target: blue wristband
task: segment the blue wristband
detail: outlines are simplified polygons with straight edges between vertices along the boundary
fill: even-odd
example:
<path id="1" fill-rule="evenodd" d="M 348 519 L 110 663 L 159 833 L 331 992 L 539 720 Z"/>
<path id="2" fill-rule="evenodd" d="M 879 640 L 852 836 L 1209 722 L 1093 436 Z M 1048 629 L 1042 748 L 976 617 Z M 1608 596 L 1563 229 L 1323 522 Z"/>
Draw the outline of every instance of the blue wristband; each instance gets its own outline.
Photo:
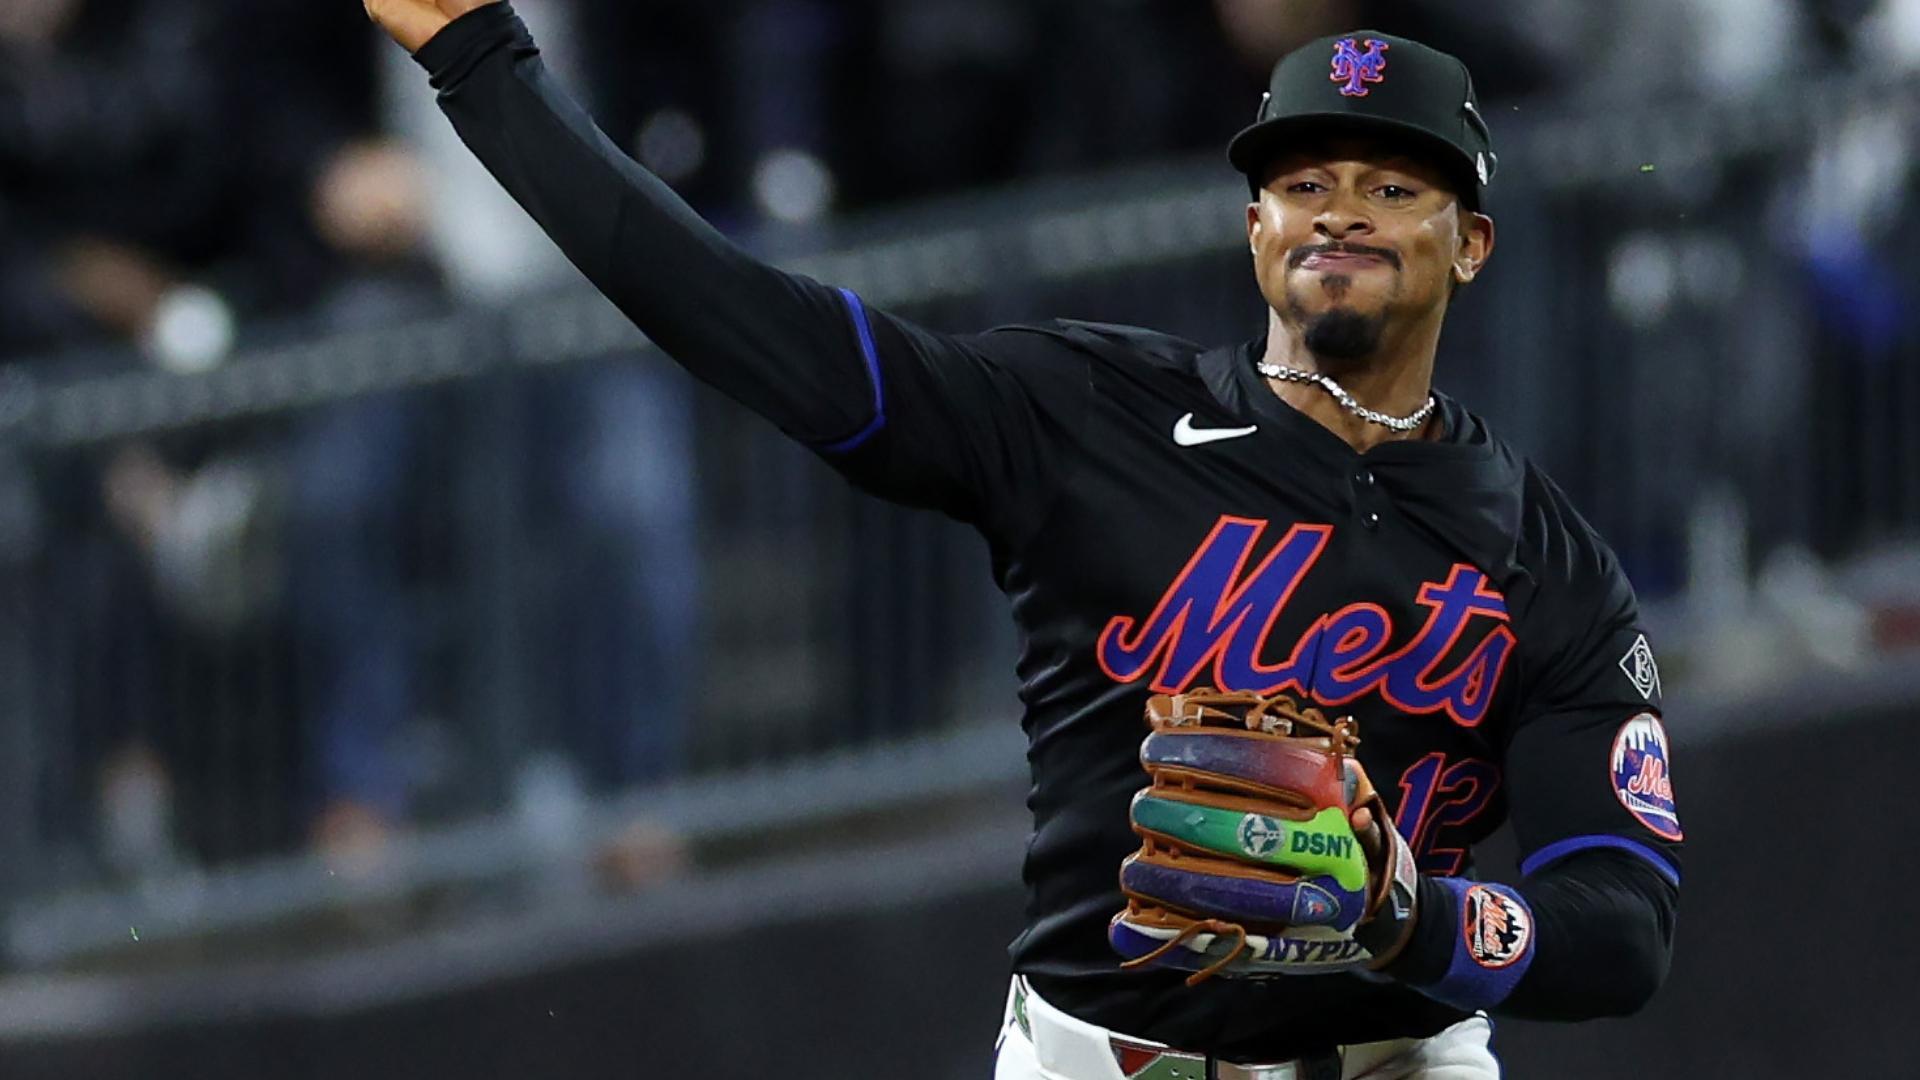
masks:
<path id="1" fill-rule="evenodd" d="M 1450 910 L 1420 912 L 1420 919 L 1439 918 L 1451 920 L 1453 949 L 1447 970 L 1437 982 L 1418 988 L 1427 996 L 1466 1011 L 1489 1009 L 1505 999 L 1522 978 L 1534 957 L 1535 929 L 1531 910 L 1517 892 L 1506 885 L 1474 882 L 1456 878 L 1437 878 L 1453 902 Z"/>

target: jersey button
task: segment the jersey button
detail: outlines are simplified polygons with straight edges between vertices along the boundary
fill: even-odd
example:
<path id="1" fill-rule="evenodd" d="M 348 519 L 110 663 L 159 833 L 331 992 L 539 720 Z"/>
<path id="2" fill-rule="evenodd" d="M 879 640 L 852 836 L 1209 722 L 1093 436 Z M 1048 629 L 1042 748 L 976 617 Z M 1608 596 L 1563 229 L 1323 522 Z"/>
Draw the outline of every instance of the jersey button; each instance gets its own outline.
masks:
<path id="1" fill-rule="evenodd" d="M 1363 523 L 1366 528 L 1370 530 L 1377 530 L 1380 522 L 1380 517 L 1378 513 L 1369 511 L 1363 517 Z"/>
<path id="2" fill-rule="evenodd" d="M 1374 484 L 1375 478 L 1371 471 L 1364 469 L 1355 474 L 1355 481 L 1362 486 L 1370 486 Z"/>

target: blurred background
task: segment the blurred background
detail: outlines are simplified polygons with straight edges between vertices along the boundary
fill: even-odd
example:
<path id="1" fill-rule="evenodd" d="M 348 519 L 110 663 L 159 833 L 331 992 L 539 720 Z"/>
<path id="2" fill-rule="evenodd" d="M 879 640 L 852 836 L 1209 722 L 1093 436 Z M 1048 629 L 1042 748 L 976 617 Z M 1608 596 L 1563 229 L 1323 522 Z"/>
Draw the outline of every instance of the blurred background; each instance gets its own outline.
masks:
<path id="1" fill-rule="evenodd" d="M 586 286 L 459 147 L 420 72 L 345 0 L 0 0 L 0 1077 L 845 1076 L 986 1077 L 1018 915 L 1025 776 L 1006 616 L 978 540 L 950 523 L 856 498 L 805 452 L 682 375 Z M 1498 257 L 1450 318 L 1438 380 L 1546 466 L 1622 554 L 1656 629 L 1691 847 L 1674 978 L 1643 1017 L 1571 1028 L 1502 1023 L 1496 1039 L 1517 1077 L 1904 1075 L 1910 1055 L 1890 1018 L 1920 1007 L 1920 937 L 1900 912 L 1920 687 L 1920 182 L 1920 0 L 884 0 L 518 0 L 547 56 L 615 139 L 718 224 L 766 256 L 945 330 L 1064 316 L 1147 325 L 1211 343 L 1248 338 L 1264 325 L 1241 234 L 1245 188 L 1222 157 L 1280 52 L 1309 37 L 1365 25 L 1430 41 L 1470 64 L 1500 148 Z"/>

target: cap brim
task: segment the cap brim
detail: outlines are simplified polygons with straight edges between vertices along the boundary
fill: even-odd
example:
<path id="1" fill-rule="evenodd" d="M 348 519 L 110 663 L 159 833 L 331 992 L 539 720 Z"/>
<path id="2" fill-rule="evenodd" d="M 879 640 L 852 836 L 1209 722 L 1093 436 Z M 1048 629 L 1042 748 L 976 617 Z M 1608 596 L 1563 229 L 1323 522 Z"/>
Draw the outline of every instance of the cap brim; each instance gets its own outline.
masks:
<path id="1" fill-rule="evenodd" d="M 1374 134 L 1404 140 L 1453 176 L 1457 194 L 1473 209 L 1479 209 L 1483 192 L 1477 178 L 1475 161 L 1454 144 L 1422 127 L 1394 119 L 1344 112 L 1290 114 L 1256 123 L 1240 131 L 1229 143 L 1228 157 L 1233 166 L 1258 186 L 1261 173 L 1274 158 L 1304 139 L 1320 135 L 1348 133 Z"/>

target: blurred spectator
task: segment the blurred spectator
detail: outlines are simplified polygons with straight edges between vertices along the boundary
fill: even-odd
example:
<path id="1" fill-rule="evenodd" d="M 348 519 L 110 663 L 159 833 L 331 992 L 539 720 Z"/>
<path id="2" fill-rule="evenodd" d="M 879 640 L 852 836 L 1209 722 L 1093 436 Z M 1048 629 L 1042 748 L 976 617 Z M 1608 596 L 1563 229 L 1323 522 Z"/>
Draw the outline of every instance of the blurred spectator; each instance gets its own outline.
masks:
<path id="1" fill-rule="evenodd" d="M 7 0 L 0 13 L 0 220 L 7 224 L 0 252 L 9 271 L 0 292 L 0 355 L 105 339 L 135 341 L 153 361 L 189 369 L 217 364 L 234 341 L 233 319 L 283 311 L 305 303 L 320 267 L 301 199 L 327 149 L 370 120 L 372 51 L 363 26 L 288 0 Z"/>
<path id="2" fill-rule="evenodd" d="M 578 8 L 582 84 L 597 120 L 612 138 L 725 228 L 745 214 L 792 222 L 813 221 L 832 206 L 836 195 L 825 157 L 844 120 L 840 92 L 844 77 L 834 66 L 844 54 L 853 5 L 816 0 L 727 0 L 721 3 L 672 2 L 636 6 L 611 0 L 589 0 Z"/>
<path id="3" fill-rule="evenodd" d="M 1052 0 L 1032 7 L 1031 52 L 1017 96 L 1028 127 L 1020 141 L 1019 172 L 1057 173 L 1072 169 L 1103 168 L 1176 152 L 1218 152 L 1250 112 L 1258 92 L 1235 71 L 1213 18 L 1204 5 L 1176 0 Z M 980 142 L 989 146 L 996 133 L 989 128 Z"/>
<path id="4" fill-rule="evenodd" d="M 0 9 L 0 216 L 8 225 L 0 247 L 0 353 L 118 340 L 134 343 L 154 362 L 188 368 L 217 362 L 232 342 L 231 309 L 218 293 L 195 284 L 236 249 L 235 176 L 221 155 L 231 116 L 219 77 L 215 11 L 205 3 L 144 3 L 139 0 L 17 0 Z M 173 631 L 150 574 L 168 548 L 164 522 L 187 488 L 154 448 L 137 445 L 111 450 L 98 462 L 70 460 L 41 467 L 38 479 L 48 513 L 34 580 L 55 590 L 40 602 L 57 620 L 35 644 L 46 651 L 40 713 L 61 721 L 62 762 L 42 779 L 55 822 L 97 822 L 106 859 L 124 872 L 151 870 L 173 859 L 169 762 L 196 734 L 179 722 L 194 706 L 169 689 L 206 656 Z M 98 783 L 100 817 L 81 810 Z M 206 839 L 191 820 L 182 828 Z"/>
<path id="5" fill-rule="evenodd" d="M 1264 76 L 1278 58 L 1299 45 L 1314 38 L 1360 26 L 1365 23 L 1358 0 L 1305 0 L 1285 5 L 1256 0 L 1212 0 L 1221 28 L 1238 57 L 1246 67 Z"/>
<path id="6" fill-rule="evenodd" d="M 1828 559 L 1854 554 L 1863 541 L 1920 535 L 1920 443 L 1908 418 L 1920 399 L 1920 275 L 1920 142 L 1913 133 L 1911 110 L 1896 98 L 1865 103 L 1823 125 L 1806 159 L 1803 176 L 1780 195 L 1784 241 L 1802 269 L 1812 332 L 1805 358 L 1808 441 L 1820 451 L 1793 471 L 1834 478 L 1809 488 L 1819 530 L 1812 540 L 1817 552 Z M 1920 66 L 1920 2 L 1885 0 L 1877 4 L 1821 4 L 1819 12 L 1833 67 L 1890 72 Z"/>
<path id="7" fill-rule="evenodd" d="M 156 355 L 166 354 L 166 306 L 186 295 L 204 306 L 205 294 L 191 291 L 188 274 L 207 269 L 232 245 L 232 177 L 220 151 L 231 110 L 224 100 L 213 61 L 215 19 L 205 3 L 153 3 L 140 0 L 14 0 L 0 19 L 0 204 L 10 225 L 8 278 L 13 281 L 0 295 L 14 305 L 0 314 L 0 346 L 10 351 L 44 347 L 90 334 L 135 340 Z M 216 339 L 196 342 L 194 360 L 225 344 Z"/>
<path id="8" fill-rule="evenodd" d="M 531 670 L 530 745 L 565 751 L 592 790 L 604 792 L 670 776 L 683 767 L 697 670 L 696 646 L 703 570 L 698 541 L 692 428 L 686 376 L 665 364 L 636 366 L 628 361 L 539 376 L 522 384 L 516 450 L 523 458 L 522 541 L 541 557 L 518 568 L 513 582 L 522 591 L 527 660 Z"/>
<path id="9" fill-rule="evenodd" d="M 383 43 L 378 55 L 379 127 L 408 145 L 433 179 L 433 197 L 427 207 L 427 255 L 442 269 L 453 297 L 466 303 L 493 303 L 577 279 L 558 249 L 465 148 L 438 109 L 432 94 L 420 92 L 420 68 L 402 51 Z M 559 72 L 571 72 L 575 37 L 569 5 L 556 0 L 516 0 L 515 7 L 536 35 L 546 62 Z M 362 25 L 363 35 L 378 33 Z"/>
<path id="10" fill-rule="evenodd" d="M 1023 175 L 1103 167 L 1170 153 L 1217 151 L 1248 115 L 1273 61 L 1290 46 L 1337 29 L 1365 25 L 1433 40 L 1464 56 L 1482 75 L 1482 96 L 1507 97 L 1535 92 L 1560 81 L 1559 56 L 1531 44 L 1522 4 L 1491 17 L 1480 7 L 1366 0 L 1307 0 L 1297 3 L 1216 0 L 1211 6 L 1176 0 L 736 0 L 635 5 L 611 0 L 582 0 L 577 52 L 590 105 L 612 138 L 722 225 L 754 221 L 809 222 L 832 208 L 853 208 L 1001 182 Z M 1602 16 L 1566 11 L 1552 27 L 1584 44 L 1611 30 Z M 543 41 L 569 42 L 571 37 L 537 25 Z"/>
<path id="11" fill-rule="evenodd" d="M 470 623 L 435 626 L 434 614 L 468 603 L 447 594 L 444 572 L 457 553 L 496 559 L 490 545 L 508 544 L 533 556 L 512 562 L 504 602 L 520 645 L 509 661 L 527 669 L 521 711 L 535 720 L 524 739 L 491 748 L 518 764 L 539 748 L 562 753 L 584 783 L 599 791 L 669 774 L 682 761 L 699 579 L 684 386 L 679 374 L 615 365 L 518 379 L 503 412 L 459 410 L 412 393 L 337 405 L 299 425 L 290 449 L 289 520 L 292 599 L 317 774 L 315 842 L 332 857 L 349 861 L 375 851 L 417 809 L 416 798 L 435 779 L 426 716 L 462 711 L 455 735 L 482 742 L 487 704 L 453 697 L 434 675 L 436 633 L 472 634 Z M 439 270 L 425 260 L 427 170 L 395 143 L 349 143 L 323 170 L 312 203 L 320 234 L 353 270 L 317 299 L 309 325 L 329 333 L 444 309 L 448 300 Z M 443 459 L 449 443 L 490 448 L 508 467 L 488 475 L 489 486 L 506 488 L 488 507 L 512 516 L 482 527 L 451 508 Z"/>
<path id="12" fill-rule="evenodd" d="M 697 581 L 683 384 L 648 371 L 607 369 L 536 380 L 508 431 L 462 430 L 443 405 L 413 394 L 353 402 L 293 423 L 195 433 L 42 462 L 37 483 L 44 505 L 34 607 L 54 620 L 42 640 L 37 712 L 59 725 L 60 764 L 44 777 L 43 811 L 55 823 L 95 822 L 99 849 L 117 872 L 152 873 L 189 854 L 210 859 L 282 844 L 304 815 L 315 840 L 334 854 L 376 847 L 422 787 L 419 718 L 467 706 L 447 691 L 430 614 L 458 609 L 445 594 L 452 498 L 422 474 L 448 436 L 512 446 L 526 490 L 509 534 L 536 537 L 541 556 L 521 567 L 519 608 L 540 625 L 523 650 L 540 744 L 564 752 L 596 789 L 656 777 L 679 763 Z M 472 240 L 518 212 L 488 212 L 424 193 L 429 166 L 399 144 L 358 137 L 374 123 L 373 41 L 364 23 L 287 0 L 5 0 L 0 18 L 0 357 L 124 341 L 170 370 L 198 370 L 223 362 L 235 341 L 333 333 L 446 311 L 452 278 L 467 296 L 499 295 L 538 280 L 544 239 L 508 258 Z M 306 726 L 297 729 L 283 691 L 297 683 Z"/>
<path id="13" fill-rule="evenodd" d="M 1430 38 L 1458 54 L 1474 73 L 1482 97 L 1506 98 L 1551 88 L 1574 100 L 1617 101 L 1669 94 L 1731 96 L 1766 85 L 1768 80 L 1805 66 L 1802 0 L 1621 0 L 1601 6 L 1572 0 L 1500 0 L 1471 6 L 1433 2 L 1418 3 L 1413 36 Z"/>
<path id="14" fill-rule="evenodd" d="M 236 318 L 271 313 L 307 299 L 324 270 L 303 202 L 311 166 L 356 113 L 353 61 L 328 52 L 340 35 L 297 33 L 316 22 L 310 7 L 270 0 L 8 0 L 0 15 L 0 357 L 93 344 L 132 343 L 147 360 L 173 370 L 199 370 L 222 362 L 236 339 Z M 59 764 L 44 776 L 53 821 L 94 823 L 106 862 L 121 872 L 148 872 L 174 862 L 176 842 L 209 859 L 282 844 L 291 823 L 292 759 L 278 617 L 272 440 L 269 432 L 232 429 L 109 448 L 92 461 L 70 454 L 41 464 L 37 483 L 47 510 L 35 580 L 53 589 L 37 606 L 50 614 L 37 712 L 58 723 Z M 124 354 L 96 352 L 85 368 L 122 364 Z M 41 378 L 57 379 L 75 369 L 71 351 Z M 355 26 L 347 51 L 369 55 L 363 27 Z"/>
<path id="15" fill-rule="evenodd" d="M 1587 11 L 1588 6 L 1550 1 L 1495 0 L 1467 6 L 1435 0 L 1307 0 L 1276 4 L 1259 0 L 1213 0 L 1221 28 L 1242 62 L 1263 89 L 1270 67 L 1283 54 L 1306 40 L 1362 26 L 1428 42 L 1461 58 L 1474 75 L 1476 90 L 1482 99 L 1506 99 L 1533 94 L 1561 84 L 1563 77 L 1555 55 L 1543 45 L 1539 29 L 1523 22 L 1543 9 L 1553 9 L 1561 20 Z M 1611 7 L 1595 13 L 1589 20 L 1596 23 Z"/>
<path id="16" fill-rule="evenodd" d="M 413 558 L 431 493 L 420 490 L 418 438 L 437 419 L 433 407 L 416 394 L 391 394 L 339 404 L 296 421 L 287 449 L 288 581 L 310 774 L 313 837 L 324 850 L 345 859 L 383 843 L 388 825 L 403 816 L 412 779 L 404 739 L 420 705 L 420 567 Z M 423 167 L 397 143 L 368 139 L 342 144 L 320 168 L 307 203 L 314 229 L 337 267 L 301 322 L 311 333 L 324 334 L 392 323 L 447 308 L 445 285 L 436 267 L 424 257 L 427 190 Z"/>
<path id="17" fill-rule="evenodd" d="M 832 208 L 858 207 L 1005 181 L 1018 175 L 1111 164 L 1169 151 L 1217 147 L 1239 114 L 1220 111 L 1246 91 L 1204 6 L 1176 0 L 850 0 L 731 0 L 725 4 L 636 4 L 589 0 L 580 9 L 586 87 L 597 118 L 613 138 L 723 225 L 745 221 L 810 222 Z"/>
<path id="18" fill-rule="evenodd" d="M 405 393 L 343 403 L 300 423 L 289 450 L 289 569 L 313 767 L 313 841 L 335 864 L 351 867 L 378 858 L 396 829 L 435 810 L 449 783 L 468 790 L 454 810 L 479 810 L 492 780 L 506 780 L 518 795 L 560 800 L 659 778 L 681 765 L 693 658 L 698 570 L 685 380 L 676 372 L 598 365 L 525 377 L 454 400 Z M 504 240 L 437 244 L 444 187 L 462 188 L 440 166 L 388 142 L 344 146 L 320 171 L 311 203 L 316 231 L 341 269 L 302 324 L 325 333 L 443 310 L 453 286 L 481 296 L 525 289 L 527 263 L 489 270 L 473 264 Z M 489 595 L 450 592 L 452 567 L 470 570 L 478 558 L 502 568 Z M 473 763 L 448 765 L 444 749 L 464 745 L 525 776 L 493 776 Z M 639 880 L 671 860 L 671 848 L 645 834 L 648 867 L 621 865 L 620 876 Z M 475 470 L 488 492 L 478 512 L 452 479 Z M 489 653 L 476 626 L 491 625 L 517 643 L 508 654 Z M 488 216 L 477 202 L 460 230 L 485 233 Z M 496 731 L 492 719 L 505 709 L 517 731 Z M 475 700 L 461 685 L 512 700 Z M 449 652 L 469 668 L 493 668 L 448 672 Z"/>
<path id="19" fill-rule="evenodd" d="M 582 0 L 574 9 L 580 44 L 578 53 L 581 94 L 610 138 L 662 177 L 698 208 L 712 212 L 735 193 L 724 190 L 723 177 L 740 172 L 724 140 L 732 95 L 731 81 L 713 76 L 725 70 L 723 30 L 734 5 L 706 0 L 665 0 L 640 5 L 613 0 Z"/>

